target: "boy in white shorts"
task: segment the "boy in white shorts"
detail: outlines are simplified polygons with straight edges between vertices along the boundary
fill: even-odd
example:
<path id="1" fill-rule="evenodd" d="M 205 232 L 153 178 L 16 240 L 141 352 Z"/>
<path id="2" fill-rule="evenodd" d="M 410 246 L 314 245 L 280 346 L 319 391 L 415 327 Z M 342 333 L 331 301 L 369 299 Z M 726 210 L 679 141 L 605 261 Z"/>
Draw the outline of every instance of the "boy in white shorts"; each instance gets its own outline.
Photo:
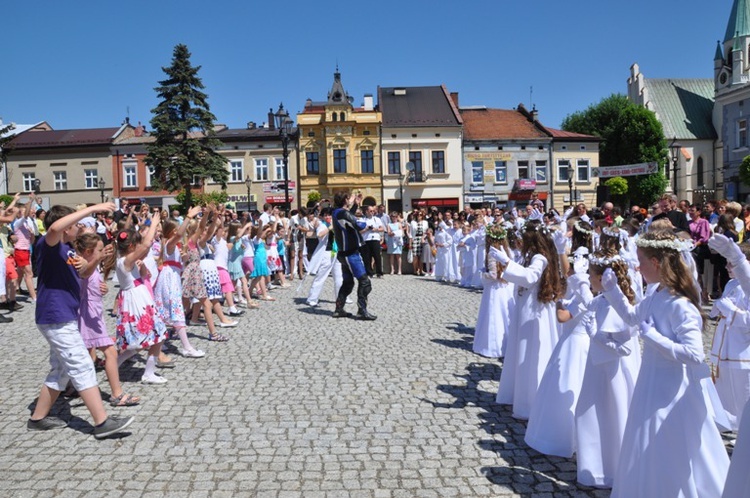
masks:
<path id="1" fill-rule="evenodd" d="M 45 220 L 46 235 L 37 242 L 34 252 L 38 259 L 38 304 L 35 311 L 35 320 L 38 328 L 50 346 L 50 370 L 43 385 L 33 413 L 27 424 L 28 430 L 47 430 L 65 427 L 67 423 L 61 419 L 49 416 L 52 406 L 69 381 L 79 393 L 94 421 L 94 437 L 100 439 L 119 433 L 132 422 L 132 417 L 122 418 L 107 415 L 101 398 L 93 362 L 84 344 L 78 328 L 78 318 L 80 303 L 80 278 L 86 278 L 95 268 L 86 268 L 85 261 L 77 257 L 70 243 L 74 241 L 80 229 L 77 225 L 83 218 L 100 211 L 114 211 L 115 207 L 113 203 L 104 203 L 77 211 L 65 206 L 52 206 Z"/>

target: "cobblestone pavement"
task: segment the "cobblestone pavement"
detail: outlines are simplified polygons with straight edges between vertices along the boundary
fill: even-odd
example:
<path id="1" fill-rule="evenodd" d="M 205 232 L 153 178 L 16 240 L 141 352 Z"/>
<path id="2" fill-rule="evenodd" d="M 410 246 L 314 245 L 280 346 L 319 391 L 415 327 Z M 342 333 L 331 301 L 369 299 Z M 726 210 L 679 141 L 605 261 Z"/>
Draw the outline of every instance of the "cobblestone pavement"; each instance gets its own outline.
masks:
<path id="1" fill-rule="evenodd" d="M 161 371 L 170 382 L 162 386 L 139 385 L 143 362 L 121 368 L 125 391 L 143 396 L 140 407 L 109 409 L 110 413 L 136 415 L 126 438 L 95 441 L 88 413 L 80 400 L 58 401 L 52 412 L 69 421 L 69 428 L 45 433 L 26 432 L 25 424 L 47 370 L 48 350 L 34 324 L 31 304 L 14 314 L 15 323 L 0 326 L 0 371 L 5 382 L 0 390 L 0 484 L 2 496 L 121 497 L 150 496 L 366 497 L 513 496 L 609 496 L 609 492 L 577 486 L 575 460 L 543 456 L 523 444 L 525 424 L 511 418 L 509 408 L 493 403 L 502 364 L 470 352 L 480 293 L 412 276 L 387 276 L 373 281 L 370 310 L 379 316 L 375 323 L 332 318 L 332 284 L 329 280 L 319 307 L 312 310 L 293 289 L 272 291 L 278 301 L 262 303 L 260 310 L 249 310 L 237 329 L 229 329 L 230 343 L 209 343 L 205 329 L 191 327 L 195 346 L 208 351 L 205 359 L 176 358 L 177 369 Z M 102 372 L 98 375 L 105 400 L 110 389 Z M 111 331 L 115 322 L 107 317 Z"/>

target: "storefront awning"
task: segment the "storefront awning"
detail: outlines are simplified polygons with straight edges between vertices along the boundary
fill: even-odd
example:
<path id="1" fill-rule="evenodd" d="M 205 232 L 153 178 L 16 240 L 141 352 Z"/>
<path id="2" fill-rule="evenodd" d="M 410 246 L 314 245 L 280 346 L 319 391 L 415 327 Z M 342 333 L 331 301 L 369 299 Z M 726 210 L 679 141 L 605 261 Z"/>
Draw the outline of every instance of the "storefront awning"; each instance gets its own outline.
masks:
<path id="1" fill-rule="evenodd" d="M 526 201 L 531 200 L 532 194 L 538 194 L 538 199 L 543 201 L 547 200 L 548 192 L 522 191 L 513 191 L 508 195 L 508 200 L 521 201 Z"/>

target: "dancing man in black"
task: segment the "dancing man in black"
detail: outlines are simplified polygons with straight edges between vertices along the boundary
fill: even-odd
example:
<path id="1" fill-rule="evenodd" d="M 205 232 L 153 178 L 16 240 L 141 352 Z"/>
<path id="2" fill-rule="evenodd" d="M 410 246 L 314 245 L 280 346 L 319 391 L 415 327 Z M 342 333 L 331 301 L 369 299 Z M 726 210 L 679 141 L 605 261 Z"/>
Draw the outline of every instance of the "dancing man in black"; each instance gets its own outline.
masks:
<path id="1" fill-rule="evenodd" d="M 363 244 L 363 239 L 360 231 L 366 228 L 364 223 L 358 222 L 354 214 L 361 199 L 361 193 L 356 198 L 348 190 L 337 192 L 334 196 L 334 209 L 332 222 L 337 250 L 337 257 L 342 266 L 343 282 L 336 300 L 336 307 L 332 316 L 336 318 L 352 316 L 344 308 L 348 295 L 353 291 L 355 277 L 358 281 L 357 298 L 358 309 L 357 318 L 364 320 L 375 320 L 376 316 L 369 313 L 367 309 L 367 297 L 372 287 L 360 253 L 360 248 Z"/>

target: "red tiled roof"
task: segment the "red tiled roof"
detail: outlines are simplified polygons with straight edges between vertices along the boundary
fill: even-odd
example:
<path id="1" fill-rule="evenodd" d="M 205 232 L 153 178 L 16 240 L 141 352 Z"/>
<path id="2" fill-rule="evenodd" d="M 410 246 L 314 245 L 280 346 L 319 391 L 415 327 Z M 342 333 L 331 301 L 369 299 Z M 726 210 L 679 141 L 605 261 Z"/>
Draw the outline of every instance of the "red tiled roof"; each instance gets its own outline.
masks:
<path id="1" fill-rule="evenodd" d="M 601 141 L 602 139 L 600 137 L 561 130 L 548 127 L 545 127 L 555 139 L 590 140 Z"/>
<path id="2" fill-rule="evenodd" d="M 110 145 L 114 136 L 120 129 L 118 126 L 114 128 L 80 129 L 64 130 L 36 131 L 32 133 L 24 133 L 19 135 L 6 146 L 11 149 L 25 149 L 47 147 L 63 147 L 79 145 Z"/>
<path id="3" fill-rule="evenodd" d="M 549 138 L 546 134 L 531 122 L 520 112 L 515 110 L 495 109 L 464 109 L 460 110 L 464 125 L 464 138 L 470 140 L 495 139 L 526 139 Z"/>

